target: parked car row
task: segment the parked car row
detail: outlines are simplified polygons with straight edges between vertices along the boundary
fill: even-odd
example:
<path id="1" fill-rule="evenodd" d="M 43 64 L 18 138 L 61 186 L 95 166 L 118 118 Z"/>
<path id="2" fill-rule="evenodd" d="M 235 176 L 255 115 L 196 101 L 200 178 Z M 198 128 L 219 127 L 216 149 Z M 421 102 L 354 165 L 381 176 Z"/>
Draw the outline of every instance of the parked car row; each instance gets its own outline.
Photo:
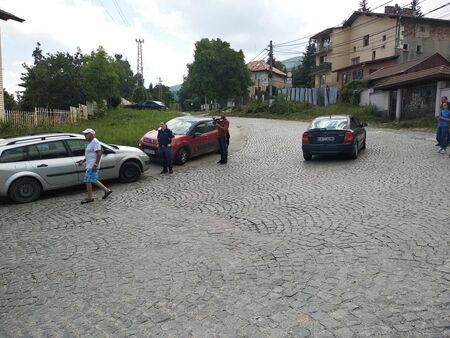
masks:
<path id="1" fill-rule="evenodd" d="M 21 203 L 31 202 L 39 198 L 41 192 L 76 185 L 83 184 L 84 170 L 77 165 L 77 161 L 83 159 L 87 142 L 83 134 L 65 133 L 49 133 L 11 138 L 0 139 L 0 196 L 9 196 L 14 202 Z M 347 154 L 354 159 L 358 158 L 359 151 L 366 148 L 366 124 L 349 115 L 321 116 L 313 120 L 302 136 L 302 146 L 303 156 L 306 161 L 311 160 L 314 155 Z M 142 173 L 149 168 L 151 158 L 155 159 L 159 157 L 157 130 L 150 130 L 139 140 L 138 148 L 101 143 L 103 153 L 99 180 L 118 178 L 124 182 L 132 182 L 138 180 Z M 172 141 L 172 154 L 176 164 L 183 165 L 191 158 L 204 154 L 218 152 L 218 132 L 211 118 L 205 117 L 184 116 L 175 118 L 167 122 L 167 126 L 176 135 Z"/>

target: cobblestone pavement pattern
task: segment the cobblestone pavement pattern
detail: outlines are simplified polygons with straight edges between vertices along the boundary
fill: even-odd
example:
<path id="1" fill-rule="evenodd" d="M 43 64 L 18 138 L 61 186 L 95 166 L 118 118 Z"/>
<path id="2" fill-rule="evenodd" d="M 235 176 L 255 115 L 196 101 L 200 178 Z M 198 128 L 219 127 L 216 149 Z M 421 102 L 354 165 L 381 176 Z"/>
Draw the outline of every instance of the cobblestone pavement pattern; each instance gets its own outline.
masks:
<path id="1" fill-rule="evenodd" d="M 128 336 L 201 337 L 450 337 L 449 183 L 450 159 L 436 153 L 433 134 L 368 129 L 368 149 L 356 161 L 339 158 L 303 162 L 301 154 L 301 133 L 307 127 L 305 123 L 234 118 L 233 122 L 248 138 L 240 151 L 232 153 L 226 166 L 215 165 L 218 156 L 210 155 L 202 166 L 178 167 L 172 176 L 148 175 L 138 182 L 128 185 L 112 183 L 114 193 L 110 200 L 80 205 L 85 190 L 70 194 L 60 193 L 26 205 L 0 204 L 0 337 L 57 336 L 124 337 Z"/>

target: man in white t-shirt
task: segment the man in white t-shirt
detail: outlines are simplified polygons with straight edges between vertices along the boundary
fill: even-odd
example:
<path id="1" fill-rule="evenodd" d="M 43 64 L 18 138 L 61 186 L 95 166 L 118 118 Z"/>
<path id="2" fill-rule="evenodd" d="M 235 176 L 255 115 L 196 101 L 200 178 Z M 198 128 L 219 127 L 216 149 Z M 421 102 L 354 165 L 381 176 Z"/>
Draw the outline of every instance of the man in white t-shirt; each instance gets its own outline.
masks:
<path id="1" fill-rule="evenodd" d="M 112 190 L 106 187 L 98 180 L 102 153 L 101 145 L 95 137 L 95 130 L 88 128 L 82 132 L 88 142 L 88 144 L 85 150 L 85 159 L 78 161 L 78 165 L 81 166 L 84 162 L 86 169 L 84 179 L 84 183 L 86 184 L 87 194 L 87 198 L 81 201 L 82 204 L 93 202 L 92 183 L 103 190 L 104 194 L 102 198 L 105 199 L 112 193 Z"/>

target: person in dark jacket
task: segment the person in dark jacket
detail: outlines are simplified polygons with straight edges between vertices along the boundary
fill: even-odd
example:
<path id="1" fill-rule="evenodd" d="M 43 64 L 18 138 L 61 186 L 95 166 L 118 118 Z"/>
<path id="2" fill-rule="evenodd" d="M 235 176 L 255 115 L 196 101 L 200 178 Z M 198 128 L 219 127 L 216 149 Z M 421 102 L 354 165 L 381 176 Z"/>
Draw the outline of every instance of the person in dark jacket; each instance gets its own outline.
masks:
<path id="1" fill-rule="evenodd" d="M 174 136 L 171 130 L 167 128 L 166 122 L 161 122 L 158 130 L 157 139 L 158 143 L 159 151 L 162 161 L 163 169 L 161 172 L 161 174 L 167 173 L 172 174 L 173 170 L 172 150 L 171 143 Z"/>
<path id="2" fill-rule="evenodd" d="M 447 103 L 448 105 L 448 100 L 447 96 L 442 96 L 441 99 L 440 111 L 442 110 L 444 103 Z M 438 122 L 438 127 L 436 133 L 436 138 L 437 144 L 436 142 L 435 146 L 439 146 L 440 145 L 439 138 L 439 124 Z M 448 140 L 449 146 L 450 144 L 450 135 L 449 133 Z M 450 134 L 450 131 L 449 132 Z"/>

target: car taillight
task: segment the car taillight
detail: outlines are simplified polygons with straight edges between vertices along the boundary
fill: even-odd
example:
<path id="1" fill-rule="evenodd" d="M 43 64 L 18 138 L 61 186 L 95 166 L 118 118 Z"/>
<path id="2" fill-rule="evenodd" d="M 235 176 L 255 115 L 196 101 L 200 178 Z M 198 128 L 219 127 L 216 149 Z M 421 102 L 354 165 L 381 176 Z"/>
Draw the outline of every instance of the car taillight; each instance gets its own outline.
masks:
<path id="1" fill-rule="evenodd" d="M 309 141 L 308 132 L 304 132 L 302 136 L 302 144 L 306 144 L 310 142 Z"/>
<path id="2" fill-rule="evenodd" d="M 351 132 L 347 131 L 346 133 L 345 131 L 344 138 L 344 142 L 352 142 L 353 140 L 353 132 Z"/>

